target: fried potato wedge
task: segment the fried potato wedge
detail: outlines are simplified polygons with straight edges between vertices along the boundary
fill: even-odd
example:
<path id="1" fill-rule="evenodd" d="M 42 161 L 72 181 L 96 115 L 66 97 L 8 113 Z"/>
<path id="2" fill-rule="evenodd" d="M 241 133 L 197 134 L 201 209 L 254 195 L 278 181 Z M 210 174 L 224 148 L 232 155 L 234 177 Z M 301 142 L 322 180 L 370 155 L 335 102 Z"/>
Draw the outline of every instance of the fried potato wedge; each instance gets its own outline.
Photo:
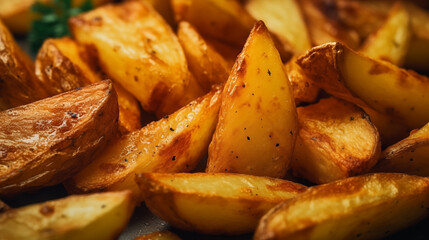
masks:
<path id="1" fill-rule="evenodd" d="M 261 216 L 265 214 L 270 208 L 283 201 L 294 197 L 305 190 L 305 186 L 285 180 L 248 175 L 225 173 L 196 173 L 190 174 L 182 173 L 176 174 L 145 173 L 136 175 L 136 180 L 142 191 L 146 205 L 150 210 L 173 226 L 185 230 L 217 235 L 222 234 L 235 235 L 252 232 L 255 228 Z"/>
<path id="2" fill-rule="evenodd" d="M 185 53 L 189 66 L 190 71 L 191 71 L 203 90 L 209 91 L 213 85 L 222 84 L 227 80 L 232 66 L 210 45 L 203 38 L 189 22 L 180 22 L 179 25 L 177 35 Z"/>
<path id="3" fill-rule="evenodd" d="M 404 174 L 386 173 L 380 173 L 349 178 L 331 183 L 312 187 L 302 194 L 275 207 L 262 218 L 256 231 L 254 239 L 258 240 L 267 239 L 329 239 L 333 240 L 342 239 L 379 239 L 416 223 L 429 215 L 429 179 L 415 176 L 409 176 Z"/>
<path id="4" fill-rule="evenodd" d="M 64 93 L 26 105 L 0 112 L 0 163 L 0 195 L 8 195 L 57 184 L 72 176 L 88 164 L 96 154 L 117 132 L 118 110 L 116 94 L 110 81 L 105 81 L 77 90 Z"/>
<path id="5" fill-rule="evenodd" d="M 303 53 L 312 47 L 311 41 L 309 35 L 305 21 L 301 12 L 300 7 L 296 0 L 272 0 L 268 1 L 264 0 L 248 0 L 245 5 L 246 10 L 256 19 L 263 20 L 270 32 L 274 34 L 279 41 L 286 52 L 292 52 L 295 54 L 301 54 Z"/>
<path id="6" fill-rule="evenodd" d="M 305 0 L 300 0 L 301 8 L 304 14 L 306 21 L 311 40 L 314 45 L 318 45 L 333 41 L 341 42 L 345 44 L 353 49 L 357 49 L 360 44 L 361 40 L 359 34 L 355 31 L 351 29 L 346 28 L 339 23 L 336 18 L 330 17 L 330 14 L 335 14 L 335 12 L 332 12 L 330 5 L 333 1 Z"/>
<path id="7" fill-rule="evenodd" d="M 360 51 L 372 58 L 384 60 L 392 63 L 398 66 L 402 66 L 404 63 L 406 54 L 407 54 L 412 34 L 410 17 L 408 12 L 404 5 L 399 2 L 397 2 L 390 11 L 389 15 L 384 24 L 380 29 L 368 37 Z"/>
<path id="8" fill-rule="evenodd" d="M 124 136 L 109 146 L 99 157 L 95 159 L 84 169 L 66 183 L 66 188 L 72 192 L 92 192 L 106 190 L 120 190 L 131 189 L 136 197 L 140 197 L 140 192 L 134 180 L 135 173 L 144 172 L 184 172 L 193 170 L 199 162 L 205 155 L 217 121 L 220 104 L 220 90 L 214 91 L 192 102 L 173 114 L 165 117 L 157 122 L 153 122 L 141 129 Z"/>
<path id="9" fill-rule="evenodd" d="M 176 22 L 174 18 L 174 15 L 172 7 L 171 0 L 143 0 L 141 1 L 145 1 L 151 4 L 156 11 L 163 17 L 170 26 L 175 27 L 176 27 Z"/>
<path id="10" fill-rule="evenodd" d="M 2 239 L 14 240 L 23 239 L 83 239 L 81 240 L 103 239 L 108 240 L 116 238 L 126 226 L 130 218 L 134 208 L 134 204 L 131 195 L 129 191 L 113 192 L 88 195 L 70 196 L 65 198 L 32 205 L 10 210 L 4 213 L 0 214 L 0 230 Z"/>
<path id="11" fill-rule="evenodd" d="M 294 57 L 288 61 L 285 65 L 285 71 L 287 75 L 291 85 L 295 102 L 297 105 L 303 102 L 310 103 L 316 101 L 320 90 L 317 86 L 315 86 L 314 82 L 305 75 L 302 70 L 300 66 L 296 64 L 297 57 Z"/>
<path id="12" fill-rule="evenodd" d="M 70 29 L 77 41 L 95 50 L 101 67 L 112 79 L 116 81 L 139 100 L 146 111 L 155 112 L 159 117 L 171 113 L 204 93 L 191 84 L 198 84 L 191 79 L 184 53 L 172 29 L 151 6 L 143 1 L 130 1 L 114 5 L 106 5 L 70 19 Z"/>
<path id="13" fill-rule="evenodd" d="M 407 71 L 387 62 L 371 59 L 353 51 L 341 43 L 328 43 L 314 48 L 305 55 L 300 57 L 297 61 L 304 71 L 316 84 L 327 92 L 334 96 L 354 103 L 360 106 L 368 106 L 381 113 L 390 115 L 402 122 L 408 127 L 415 128 L 421 127 L 429 121 L 429 94 L 429 78 L 418 74 L 412 71 Z"/>
<path id="14" fill-rule="evenodd" d="M 295 142 L 297 130 L 297 122 L 296 109 L 290 84 L 285 74 L 281 60 L 268 31 L 263 22 L 259 21 L 255 25 L 241 54 L 239 55 L 222 93 L 222 103 L 219 115 L 219 120 L 211 143 L 210 143 L 208 160 L 206 172 L 231 172 L 273 177 L 283 177 L 287 171 Z"/>
<path id="15" fill-rule="evenodd" d="M 39 51 L 36 59 L 35 68 L 36 75 L 41 83 L 48 93 L 51 96 L 80 87 L 86 86 L 101 81 L 102 77 L 97 70 L 98 66 L 94 65 L 94 60 L 84 47 L 80 45 L 75 41 L 67 37 L 62 38 L 46 40 Z M 127 133 L 141 128 L 140 120 L 141 116 L 139 105 L 137 100 L 130 93 L 117 83 L 113 83 L 118 96 L 119 114 L 119 124 L 121 133 Z"/>
<path id="16" fill-rule="evenodd" d="M 377 172 L 396 172 L 422 176 L 429 176 L 429 123 L 420 129 L 411 132 L 410 136 L 391 146 L 390 146 L 383 151 L 382 157 L 374 170 Z"/>
<path id="17" fill-rule="evenodd" d="M 160 232 L 156 232 L 139 236 L 133 239 L 136 240 L 182 240 L 177 235 L 169 231 L 162 231 Z"/>
<path id="18" fill-rule="evenodd" d="M 300 128 L 294 150 L 291 166 L 295 175 L 302 177 L 314 183 L 326 183 L 368 172 L 376 163 L 381 153 L 381 147 L 380 138 L 376 128 L 371 122 L 367 114 L 361 109 L 353 104 L 340 100 L 332 98 L 322 99 L 316 104 L 297 108 L 299 124 Z"/>
<path id="19" fill-rule="evenodd" d="M 215 0 L 211 1 L 191 0 L 172 0 L 173 9 L 175 16 L 177 22 L 186 21 L 192 24 L 204 37 L 208 36 L 228 43 L 241 48 L 245 42 L 248 35 L 255 21 L 237 0 Z"/>
<path id="20" fill-rule="evenodd" d="M 26 104 L 30 103 L 48 96 L 44 90 L 40 85 L 34 73 L 34 64 L 31 60 L 19 47 L 11 34 L 0 19 L 0 101 L 0 111 Z"/>

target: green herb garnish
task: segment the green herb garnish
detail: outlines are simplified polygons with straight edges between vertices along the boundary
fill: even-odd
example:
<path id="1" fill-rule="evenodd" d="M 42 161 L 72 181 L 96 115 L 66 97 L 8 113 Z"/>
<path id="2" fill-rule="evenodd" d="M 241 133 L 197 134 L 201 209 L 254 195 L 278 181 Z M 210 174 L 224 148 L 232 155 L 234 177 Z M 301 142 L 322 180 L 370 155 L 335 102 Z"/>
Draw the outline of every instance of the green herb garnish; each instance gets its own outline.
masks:
<path id="1" fill-rule="evenodd" d="M 31 7 L 31 12 L 38 16 L 35 20 L 32 21 L 28 39 L 32 51 L 36 53 L 46 38 L 56 38 L 66 36 L 70 36 L 70 31 L 68 25 L 68 19 L 73 16 L 92 9 L 93 5 L 91 0 L 86 0 L 80 7 L 72 7 L 71 0 L 54 0 L 49 3 L 43 3 L 37 0 Z"/>

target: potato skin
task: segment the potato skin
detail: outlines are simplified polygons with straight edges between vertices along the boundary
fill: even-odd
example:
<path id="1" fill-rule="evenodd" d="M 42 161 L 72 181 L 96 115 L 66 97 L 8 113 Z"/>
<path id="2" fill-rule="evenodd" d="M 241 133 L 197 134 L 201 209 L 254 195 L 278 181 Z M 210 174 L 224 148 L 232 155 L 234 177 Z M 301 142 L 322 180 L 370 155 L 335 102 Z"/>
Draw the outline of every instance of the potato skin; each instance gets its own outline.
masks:
<path id="1" fill-rule="evenodd" d="M 81 89 L 68 92 L 30 104 L 0 112 L 0 129 L 4 129 L 0 134 L 0 195 L 8 195 L 57 184 L 72 176 L 90 162 L 97 152 L 117 133 L 118 123 L 118 109 L 116 93 L 110 81 L 104 81 Z"/>
<path id="2" fill-rule="evenodd" d="M 30 103 L 43 98 L 48 97 L 48 95 L 38 82 L 34 72 L 34 64 L 31 60 L 19 47 L 6 27 L 0 19 L 0 111 L 26 104 Z"/>
<path id="3" fill-rule="evenodd" d="M 293 199 L 284 202 L 276 206 L 261 219 L 254 236 L 254 240 L 283 239 L 303 240 L 326 239 L 336 240 L 345 239 L 379 239 L 409 226 L 429 216 L 429 179 L 410 175 L 394 173 L 377 173 L 354 177 L 326 184 L 315 186 Z"/>

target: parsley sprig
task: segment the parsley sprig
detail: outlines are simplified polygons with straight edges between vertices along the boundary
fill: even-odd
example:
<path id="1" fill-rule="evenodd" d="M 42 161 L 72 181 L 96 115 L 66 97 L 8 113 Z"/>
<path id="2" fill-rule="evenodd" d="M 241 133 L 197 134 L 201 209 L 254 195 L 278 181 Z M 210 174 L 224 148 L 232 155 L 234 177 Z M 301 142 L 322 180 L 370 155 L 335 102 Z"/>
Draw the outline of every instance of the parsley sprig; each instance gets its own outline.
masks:
<path id="1" fill-rule="evenodd" d="M 37 17 L 32 21 L 28 39 L 32 51 L 36 53 L 46 38 L 56 38 L 70 35 L 70 31 L 68 25 L 68 19 L 73 16 L 92 9 L 93 5 L 91 0 L 84 1 L 82 5 L 74 8 L 71 0 L 54 0 L 49 3 L 44 3 L 37 1 L 31 6 L 31 10 Z"/>

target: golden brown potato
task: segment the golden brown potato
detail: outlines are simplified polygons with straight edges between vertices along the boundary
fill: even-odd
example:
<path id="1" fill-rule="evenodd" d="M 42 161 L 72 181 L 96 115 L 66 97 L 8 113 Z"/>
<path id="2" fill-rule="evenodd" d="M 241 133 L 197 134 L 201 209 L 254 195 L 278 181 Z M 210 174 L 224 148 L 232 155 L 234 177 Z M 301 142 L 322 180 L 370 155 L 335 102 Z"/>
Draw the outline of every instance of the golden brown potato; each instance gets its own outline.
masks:
<path id="1" fill-rule="evenodd" d="M 130 1 L 114 5 L 107 5 L 77 16 L 69 20 L 71 31 L 77 41 L 95 50 L 98 56 L 98 60 L 104 72 L 105 72 L 139 100 L 146 111 L 155 112 L 158 117 L 171 113 L 199 96 L 203 93 L 189 72 L 184 53 L 172 29 L 151 6 L 143 1 Z"/>
<path id="2" fill-rule="evenodd" d="M 0 214 L 5 212 L 11 209 L 7 204 L 0 200 Z"/>
<path id="3" fill-rule="evenodd" d="M 96 239 L 105 240 L 116 239 L 120 233 L 126 226 L 130 218 L 134 208 L 134 204 L 129 191 L 113 192 L 89 195 L 71 196 L 65 198 L 32 205 L 10 210 L 0 215 L 0 230 L 2 239 L 14 240 L 25 239 L 38 239 L 42 240 L 67 239 L 74 239 L 91 240 Z"/>
<path id="4" fill-rule="evenodd" d="M 171 0 L 142 0 L 151 4 L 156 11 L 167 21 L 170 26 L 175 27 L 176 27 L 176 23 L 174 17 L 174 15 L 172 7 Z"/>
<path id="5" fill-rule="evenodd" d="M 163 231 L 161 232 L 156 232 L 139 236 L 133 239 L 136 240 L 182 240 L 177 235 L 169 231 Z"/>
<path id="6" fill-rule="evenodd" d="M 300 130 L 299 130 L 291 164 L 294 174 L 304 178 L 314 183 L 326 183 L 356 175 L 368 172 L 376 163 L 380 155 L 381 149 L 381 145 L 379 135 L 376 128 L 371 122 L 368 115 L 361 109 L 353 104 L 340 100 L 332 98 L 322 99 L 316 104 L 297 108 Z"/>
<path id="7" fill-rule="evenodd" d="M 311 48 L 311 42 L 305 21 L 303 17 L 297 0 L 272 0 L 268 1 L 264 0 L 248 0 L 245 5 L 246 10 L 256 19 L 263 20 L 270 32 L 274 34 L 279 41 L 286 52 L 292 52 L 295 54 L 301 54 Z"/>
<path id="8" fill-rule="evenodd" d="M 318 45 L 333 41 L 342 42 L 353 49 L 357 49 L 360 44 L 361 39 L 357 32 L 351 29 L 346 28 L 339 22 L 337 18 L 330 16 L 335 15 L 335 11 L 333 11 L 330 5 L 333 1 L 307 0 L 300 0 L 301 8 L 303 10 L 304 16 L 306 20 L 309 33 L 313 44 Z"/>
<path id="9" fill-rule="evenodd" d="M 373 171 L 380 172 L 397 172 L 423 176 L 429 176 L 429 123 L 425 125 L 425 126 L 418 130 L 411 132 L 410 136 L 391 146 L 384 150 L 381 159 Z"/>
<path id="10" fill-rule="evenodd" d="M 283 177 L 287 171 L 295 142 L 297 130 L 297 121 L 295 104 L 290 84 L 285 74 L 281 60 L 268 31 L 263 22 L 259 20 L 253 29 L 241 54 L 239 55 L 222 93 L 222 103 L 216 130 L 209 148 L 209 154 L 206 172 L 232 172 L 274 177 Z"/>
<path id="11" fill-rule="evenodd" d="M 347 239 L 379 239 L 416 223 L 429 215 L 429 179 L 421 177 L 390 173 L 380 173 L 349 178 L 331 183 L 312 187 L 302 194 L 275 207 L 262 218 L 254 236 L 254 240 L 271 239 L 281 239 L 285 240 L 292 239 L 328 239 L 332 240 Z"/>
<path id="12" fill-rule="evenodd" d="M 391 9 L 388 17 L 382 27 L 368 37 L 360 51 L 372 58 L 384 60 L 392 63 L 398 66 L 402 66 L 405 60 L 405 57 L 408 51 L 409 45 L 411 39 L 412 33 L 410 21 L 410 16 L 404 5 L 398 2 Z"/>
<path id="13" fill-rule="evenodd" d="M 117 132 L 118 110 L 116 94 L 110 81 L 104 81 L 78 90 L 72 91 L 26 105 L 0 112 L 0 162 L 0 195 L 8 195 L 57 184 L 72 176 L 89 163 L 96 154 Z"/>
<path id="14" fill-rule="evenodd" d="M 429 94 L 429 78 L 418 74 L 412 71 L 407 71 L 387 62 L 371 59 L 353 51 L 347 47 L 340 43 L 329 43 L 314 48 L 298 59 L 297 62 L 308 76 L 320 87 L 333 96 L 352 102 L 360 106 L 368 106 L 383 114 L 387 114 L 404 123 L 407 127 L 418 128 L 429 122 Z"/>
<path id="15" fill-rule="evenodd" d="M 255 21 L 246 11 L 242 5 L 236 0 L 214 0 L 210 1 L 192 0 L 172 0 L 173 11 L 177 22 L 186 21 L 192 24 L 204 37 L 208 36 L 228 43 L 241 48 L 245 42 Z"/>
<path id="16" fill-rule="evenodd" d="M 0 3 L 0 17 L 8 27 L 14 34 L 25 34 L 29 31 L 31 22 L 33 20 L 37 17 L 36 15 L 31 13 L 30 8 L 36 1 L 45 3 L 52 2 L 52 0 L 2 0 Z M 94 6 L 98 6 L 107 2 L 111 2 L 113 0 L 90 0 Z M 72 0 L 72 6 L 81 6 L 85 0 Z"/>
<path id="17" fill-rule="evenodd" d="M 303 102 L 310 103 L 316 101 L 320 90 L 317 86 L 315 86 L 314 82 L 305 75 L 302 70 L 300 66 L 296 64 L 297 57 L 294 57 L 288 61 L 285 65 L 285 71 L 287 75 L 291 85 L 295 102 L 297 105 Z"/>
<path id="18" fill-rule="evenodd" d="M 49 39 L 44 42 L 36 58 L 36 75 L 44 88 L 51 96 L 80 87 L 86 86 L 93 83 L 101 81 L 102 76 L 97 70 L 98 66 L 95 66 L 94 60 L 91 55 L 86 49 L 70 38 L 65 37 L 56 39 Z M 141 128 L 140 120 L 141 116 L 138 101 L 127 91 L 117 83 L 114 83 L 114 87 L 117 93 L 119 109 L 119 121 L 120 131 L 124 134 Z"/>
<path id="19" fill-rule="evenodd" d="M 190 174 L 182 173 L 176 174 L 145 173 L 136 175 L 136 180 L 142 192 L 146 205 L 150 210 L 173 226 L 184 230 L 217 235 L 221 234 L 234 235 L 252 232 L 255 228 L 261 216 L 278 203 L 296 196 L 305 190 L 305 186 L 285 180 L 247 175 L 226 173 L 196 173 Z"/>
<path id="20" fill-rule="evenodd" d="M 76 192 L 92 192 L 106 190 L 118 190 L 131 189 L 136 197 L 140 197 L 140 192 L 134 180 L 135 173 L 142 172 L 183 172 L 193 170 L 206 153 L 217 121 L 220 102 L 220 91 L 212 91 L 211 93 L 192 102 L 178 111 L 146 126 L 140 130 L 124 136 L 117 141 L 112 143 L 100 156 L 96 158 L 84 169 L 67 182 L 66 186 L 69 191 Z"/>
<path id="21" fill-rule="evenodd" d="M 228 63 L 213 47 L 209 45 L 195 29 L 194 27 L 187 22 L 180 22 L 177 35 L 185 53 L 189 66 L 190 71 L 191 71 L 203 90 L 209 91 L 213 85 L 221 84 L 225 83 L 228 78 L 231 67 Z"/>
<path id="22" fill-rule="evenodd" d="M 0 101 L 0 111 L 26 104 L 30 103 L 48 96 L 44 89 L 40 86 L 34 73 L 34 64 L 31 60 L 19 47 L 9 31 L 0 19 Z"/>

